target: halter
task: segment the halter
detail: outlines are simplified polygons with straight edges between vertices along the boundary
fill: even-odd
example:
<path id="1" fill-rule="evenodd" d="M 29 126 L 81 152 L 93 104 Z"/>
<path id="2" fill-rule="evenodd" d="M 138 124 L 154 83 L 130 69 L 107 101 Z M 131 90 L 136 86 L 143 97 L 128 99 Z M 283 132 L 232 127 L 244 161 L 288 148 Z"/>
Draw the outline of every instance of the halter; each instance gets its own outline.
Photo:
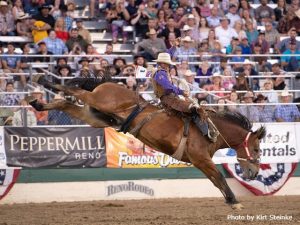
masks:
<path id="1" fill-rule="evenodd" d="M 251 132 L 248 132 L 248 133 L 242 144 L 246 152 L 247 156 L 246 160 L 245 158 L 239 158 L 238 156 L 237 160 L 244 161 L 246 161 L 255 162 L 255 161 L 251 155 L 249 151 L 248 142 L 249 138 L 251 134 Z"/>

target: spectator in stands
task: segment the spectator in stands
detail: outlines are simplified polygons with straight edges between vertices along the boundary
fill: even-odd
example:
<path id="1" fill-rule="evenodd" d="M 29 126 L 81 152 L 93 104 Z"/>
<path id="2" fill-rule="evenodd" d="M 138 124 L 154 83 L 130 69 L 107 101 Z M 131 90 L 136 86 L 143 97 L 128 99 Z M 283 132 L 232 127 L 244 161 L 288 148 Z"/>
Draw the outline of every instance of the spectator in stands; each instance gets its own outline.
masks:
<path id="1" fill-rule="evenodd" d="M 189 68 L 189 66 L 188 61 L 184 60 L 182 60 L 178 66 L 177 70 L 178 76 L 179 78 L 183 78 L 184 76 L 184 75 Z"/>
<path id="2" fill-rule="evenodd" d="M 293 10 L 289 10 L 285 16 L 280 19 L 278 24 L 277 29 L 280 32 L 278 33 L 284 34 L 288 34 L 288 33 L 292 27 L 291 24 L 291 23 L 295 17 L 295 14 Z"/>
<path id="3" fill-rule="evenodd" d="M 239 46 L 237 46 L 233 52 L 234 55 L 236 55 L 232 57 L 230 61 L 231 61 L 232 64 L 233 62 L 232 68 L 235 70 L 233 71 L 238 71 L 242 66 L 244 64 L 241 64 L 245 61 L 245 57 L 243 56 L 242 55 L 242 48 Z"/>
<path id="4" fill-rule="evenodd" d="M 126 80 L 126 88 L 130 90 L 135 91 L 137 87 L 137 82 L 135 78 L 133 77 L 135 76 L 129 76 Z"/>
<path id="5" fill-rule="evenodd" d="M 197 77 L 201 77 L 199 78 L 196 78 L 196 82 L 200 84 L 200 86 L 204 84 L 210 84 L 211 82 L 212 81 L 208 78 L 207 77 L 209 77 L 213 75 L 213 68 L 212 68 L 207 60 L 204 60 L 200 65 L 198 70 L 197 71 Z M 206 77 L 207 78 L 201 78 L 202 77 Z"/>
<path id="6" fill-rule="evenodd" d="M 20 100 L 20 106 L 23 106 L 19 108 L 18 109 L 18 110 L 14 112 L 14 114 L 12 118 L 12 126 L 24 127 L 27 126 L 29 127 L 38 125 L 37 124 L 37 119 L 31 107 L 29 109 L 29 105 L 25 99 L 21 99 L 23 100 Z M 26 115 L 26 119 L 25 117 Z"/>
<path id="7" fill-rule="evenodd" d="M 283 52 L 283 56 L 281 58 L 281 63 L 283 67 L 286 71 L 298 71 L 300 68 L 300 58 L 299 53 L 300 55 L 300 50 L 297 50 L 296 40 L 292 39 L 291 41 L 290 39 L 290 44 L 288 49 Z M 290 55 L 294 55 L 292 54 L 296 54 L 299 56 L 289 56 Z M 284 56 L 287 55 L 289 55 L 288 56 Z"/>
<path id="8" fill-rule="evenodd" d="M 273 88 L 273 83 L 272 79 L 266 79 L 264 83 L 263 82 L 263 86 L 262 90 L 265 91 L 266 91 L 268 92 L 264 92 L 264 96 L 268 98 L 268 102 L 271 103 L 277 103 L 279 102 L 278 97 L 277 91 L 276 93 Z"/>
<path id="9" fill-rule="evenodd" d="M 251 45 L 256 42 L 257 39 L 259 34 L 257 29 L 255 29 L 252 22 L 251 21 L 247 21 L 246 24 L 246 33 L 248 40 L 249 44 Z"/>
<path id="10" fill-rule="evenodd" d="M 209 59 L 213 62 L 220 62 L 221 57 L 225 55 L 224 54 L 222 51 L 222 46 L 220 42 L 221 41 L 215 40 L 214 44 L 214 48 L 209 51 L 212 55 L 211 59 Z"/>
<path id="11" fill-rule="evenodd" d="M 270 105 L 266 105 L 268 98 L 262 94 L 258 94 L 255 100 L 254 99 L 254 103 L 259 103 L 263 105 L 257 105 L 258 112 L 258 116 L 259 118 L 258 122 L 264 123 L 269 122 L 275 122 L 275 111 L 274 106 Z"/>
<path id="12" fill-rule="evenodd" d="M 225 90 L 230 91 L 231 91 L 233 87 L 236 83 L 236 82 L 233 71 L 232 71 L 231 67 L 228 66 L 224 71 L 223 73 L 223 77 L 222 86 Z"/>
<path id="13" fill-rule="evenodd" d="M 15 21 L 11 10 L 9 7 L 7 2 L 2 0 L 1 2 L 0 0 L 0 35 L 5 36 L 15 36 Z"/>
<path id="14" fill-rule="evenodd" d="M 37 119 L 37 125 L 47 125 L 48 123 L 48 111 L 38 111 L 34 109 L 33 108 L 33 112 L 34 112 Z M 45 99 L 44 98 L 44 92 L 40 87 L 36 87 L 31 93 L 32 96 L 36 99 L 38 103 L 46 104 L 47 103 Z"/>
<path id="15" fill-rule="evenodd" d="M 71 17 L 73 20 L 75 17 L 75 11 L 76 7 L 75 3 L 71 1 L 72 2 L 68 2 L 67 5 L 67 16 Z"/>
<path id="16" fill-rule="evenodd" d="M 260 88 L 259 83 L 259 79 L 257 78 L 251 78 L 251 76 L 258 76 L 258 72 L 256 71 L 254 65 L 255 67 L 255 62 L 249 61 L 251 60 L 246 59 L 243 63 L 241 68 L 240 68 L 236 70 L 239 74 L 240 73 L 246 74 L 244 75 L 248 77 L 248 84 L 250 84 L 251 89 L 254 90 L 259 90 Z"/>
<path id="17" fill-rule="evenodd" d="M 279 63 L 275 63 L 272 65 L 272 69 L 273 75 L 277 76 L 275 75 L 279 76 L 271 79 L 273 79 L 274 89 L 275 90 L 284 90 L 286 86 L 285 82 L 285 78 L 281 76 L 287 75 L 286 74 L 285 71 L 281 69 L 281 65 Z"/>
<path id="18" fill-rule="evenodd" d="M 250 1 L 244 0 L 240 0 L 240 7 L 238 12 L 239 12 L 240 17 L 243 17 L 243 13 L 246 9 L 247 10 L 252 18 L 256 17 L 255 16 L 255 11 L 251 6 L 249 2 Z"/>
<path id="19" fill-rule="evenodd" d="M 206 18 L 207 20 L 208 25 L 210 28 L 214 28 L 220 25 L 220 16 L 218 14 L 218 8 L 216 7 L 212 7 L 211 10 L 210 16 Z"/>
<path id="20" fill-rule="evenodd" d="M 221 91 L 225 91 L 225 89 L 222 85 L 222 81 L 223 77 L 222 75 L 218 73 L 214 73 L 211 77 L 211 84 L 205 86 L 204 89 L 209 92 L 213 91 L 212 92 L 216 91 L 219 93 L 213 93 L 213 99 L 215 103 L 220 96 L 221 98 L 225 96 L 225 93 Z"/>
<path id="21" fill-rule="evenodd" d="M 127 64 L 125 59 L 121 57 L 116 57 L 118 58 L 114 58 L 113 62 L 113 66 L 114 66 L 117 72 L 117 74 L 121 74 L 120 73 L 126 65 Z"/>
<path id="22" fill-rule="evenodd" d="M 240 102 L 238 95 L 236 91 L 237 90 L 232 90 L 229 96 L 229 98 L 230 99 L 226 100 L 227 105 L 228 103 L 231 104 L 239 104 Z M 228 105 L 227 107 L 230 112 L 237 112 L 238 110 L 238 105 Z"/>
<path id="23" fill-rule="evenodd" d="M 16 20 L 16 32 L 18 36 L 29 37 L 27 38 L 32 38 L 31 23 L 29 14 L 19 14 L 19 15 Z"/>
<path id="24" fill-rule="evenodd" d="M 183 26 L 185 23 L 187 19 L 187 15 L 185 15 L 184 8 L 180 6 L 178 7 L 177 7 L 175 12 L 173 16 L 175 20 L 176 26 L 178 28 L 184 27 Z"/>
<path id="25" fill-rule="evenodd" d="M 233 86 L 233 90 L 240 91 L 248 91 L 250 90 L 247 79 L 245 75 L 246 74 L 240 73 L 236 78 L 236 84 Z M 242 100 L 244 94 L 240 93 L 238 95 L 240 100 Z"/>
<path id="26" fill-rule="evenodd" d="M 8 81 L 6 84 L 5 92 L 9 92 L 8 93 L 4 95 L 2 99 L 2 103 L 1 104 L 5 106 L 13 106 L 18 105 L 22 97 L 20 94 L 16 94 L 12 92 L 15 92 L 14 83 L 12 81 Z"/>
<path id="27" fill-rule="evenodd" d="M 133 53 L 137 54 L 138 52 L 142 54 L 148 61 L 151 61 L 157 58 L 158 53 L 167 51 L 166 50 L 166 46 L 164 40 L 160 38 L 157 38 L 157 34 L 156 30 L 152 29 L 151 29 L 148 34 L 149 38 L 142 41 L 136 44 Z M 144 48 L 144 52 L 140 52 L 140 48 Z"/>
<path id="28" fill-rule="evenodd" d="M 75 55 L 77 56 L 70 57 L 70 61 L 74 63 L 71 64 L 72 71 L 73 70 L 77 71 L 79 68 L 79 61 L 83 55 L 87 55 L 86 54 L 78 43 L 75 42 L 74 46 L 73 44 L 73 48 L 69 53 L 69 55 Z"/>
<path id="29" fill-rule="evenodd" d="M 263 25 L 263 24 L 271 19 L 271 21 L 274 21 L 275 19 L 275 15 L 273 9 L 269 6 L 268 5 L 269 0 L 260 0 L 261 5 L 255 10 L 255 15 L 256 19 L 259 24 L 259 25 Z"/>
<path id="30" fill-rule="evenodd" d="M 276 106 L 275 111 L 275 117 L 277 122 L 299 122 L 300 120 L 300 114 L 298 109 L 296 105 L 288 105 L 288 103 L 291 103 L 292 94 L 291 94 L 287 91 L 283 91 L 280 96 L 281 103 L 286 103 L 286 105 L 280 105 Z"/>
<path id="31" fill-rule="evenodd" d="M 290 45 L 291 40 L 295 41 L 296 43 L 296 50 L 300 50 L 300 41 L 298 41 L 296 40 L 297 32 L 295 28 L 291 28 L 289 32 L 289 38 L 286 38 L 279 42 L 278 46 L 277 47 L 277 51 L 278 53 L 282 53 L 288 49 Z"/>
<path id="32" fill-rule="evenodd" d="M 154 0 L 148 0 L 147 3 L 147 7 L 145 9 L 147 13 L 150 17 L 151 18 L 156 18 L 157 16 L 158 11 L 156 7 L 155 8 L 156 1 Z"/>
<path id="33" fill-rule="evenodd" d="M 213 0 L 212 3 L 212 5 L 211 9 L 213 8 L 217 9 L 217 15 L 220 17 L 224 16 L 224 12 L 225 12 L 222 8 L 222 3 L 218 0 Z M 211 14 L 212 16 L 212 11 Z"/>
<path id="34" fill-rule="evenodd" d="M 95 48 L 92 44 L 88 44 L 87 49 L 86 55 L 91 55 L 87 57 L 90 61 L 91 63 L 90 68 L 96 75 L 96 71 L 97 71 L 101 69 L 100 66 L 100 60 L 101 58 Z"/>
<path id="35" fill-rule="evenodd" d="M 240 46 L 242 50 L 242 54 L 250 54 L 252 53 L 251 46 L 248 41 L 248 39 L 249 38 L 245 37 L 244 38 L 243 37 L 239 46 L 239 48 Z"/>
<path id="36" fill-rule="evenodd" d="M 198 14 L 190 14 L 187 16 L 187 20 L 186 23 L 191 29 L 191 36 L 190 36 L 193 40 L 198 41 L 200 36 L 199 29 L 200 18 Z"/>
<path id="37" fill-rule="evenodd" d="M 72 72 L 72 70 L 70 66 L 66 64 L 64 65 L 59 66 L 57 70 L 58 76 L 63 77 L 61 78 L 73 77 Z M 56 79 L 58 78 L 54 79 L 54 82 L 57 84 L 62 84 L 66 82 L 67 81 L 69 80 L 65 79 Z"/>
<path id="38" fill-rule="evenodd" d="M 60 28 L 61 31 L 64 31 L 69 32 L 71 30 L 73 22 L 73 18 L 68 14 L 68 9 L 66 5 L 62 5 L 60 8 L 61 14 L 62 15 L 55 20 L 62 20 L 61 24 L 63 24 L 63 27 Z"/>
<path id="39" fill-rule="evenodd" d="M 128 12 L 131 17 L 132 20 L 133 15 L 135 15 L 137 13 L 139 4 L 140 2 L 133 0 L 128 0 L 128 6 L 127 4 L 126 8 Z"/>
<path id="40" fill-rule="evenodd" d="M 34 16 L 38 14 L 39 13 L 39 9 L 40 5 L 38 1 L 36 0 L 22 0 L 22 4 L 24 8 L 24 12 L 29 14 L 30 16 Z"/>
<path id="41" fill-rule="evenodd" d="M 239 46 L 240 43 L 239 38 L 235 37 L 233 37 L 231 41 L 230 46 L 229 44 L 226 48 L 226 54 L 230 54 L 234 52 L 236 47 Z"/>
<path id="42" fill-rule="evenodd" d="M 245 116 L 252 122 L 259 122 L 259 111 L 257 106 L 251 104 L 253 104 L 253 101 L 255 97 L 252 91 L 248 91 L 243 97 L 243 103 L 249 104 L 250 105 L 241 105 L 238 110 L 239 112 L 240 113 Z"/>
<path id="43" fill-rule="evenodd" d="M 88 43 L 87 42 L 79 33 L 77 28 L 72 28 L 70 32 L 70 38 L 67 40 L 66 45 L 69 51 L 73 50 L 75 45 L 79 45 L 84 52 L 86 52 L 87 47 Z"/>
<path id="44" fill-rule="evenodd" d="M 208 43 L 209 49 L 213 49 L 215 40 L 217 40 L 215 29 L 211 29 L 209 32 L 207 41 Z M 221 42 L 223 47 L 225 47 L 227 46 L 224 46 L 222 42 Z"/>
<path id="45" fill-rule="evenodd" d="M 70 125 L 72 124 L 72 120 L 68 114 L 60 110 L 50 110 L 48 114 L 48 124 L 51 125 Z M 56 94 L 53 99 L 53 103 L 54 102 L 60 101 L 65 99 L 59 94 Z"/>
<path id="46" fill-rule="evenodd" d="M 68 49 L 65 44 L 62 40 L 56 37 L 56 33 L 55 30 L 51 29 L 47 32 L 49 32 L 49 36 L 42 40 L 42 42 L 44 42 L 46 44 L 48 51 L 55 55 L 61 55 L 66 54 L 68 53 Z"/>
<path id="47" fill-rule="evenodd" d="M 69 33 L 66 29 L 65 22 L 63 18 L 62 17 L 58 17 L 60 18 L 57 18 L 55 23 L 54 30 L 56 34 L 56 36 L 57 38 L 62 40 L 65 43 L 69 38 Z"/>
<path id="48" fill-rule="evenodd" d="M 162 9 L 163 9 L 165 13 L 167 18 L 173 15 L 173 11 L 172 10 L 170 7 L 170 2 L 168 0 L 164 0 L 162 4 L 161 10 Z"/>
<path id="49" fill-rule="evenodd" d="M 50 62 L 50 57 L 48 57 L 46 56 L 53 55 L 53 53 L 49 51 L 48 51 L 46 43 L 43 41 L 42 41 L 38 43 L 38 50 L 36 54 L 39 55 L 41 55 L 41 57 L 36 57 L 35 60 L 37 62 L 42 62 L 40 63 L 46 62 Z"/>
<path id="50" fill-rule="evenodd" d="M 216 104 L 218 104 L 216 108 L 216 111 L 219 112 L 224 112 L 228 111 L 228 105 L 227 107 L 225 98 L 219 98 L 218 100 L 217 98 Z"/>
<path id="51" fill-rule="evenodd" d="M 271 48 L 275 48 L 278 44 L 280 40 L 280 36 L 278 30 L 273 27 L 271 22 L 266 22 L 265 25 L 265 39 L 268 43 Z"/>
<path id="52" fill-rule="evenodd" d="M 164 30 L 163 29 L 161 33 L 159 33 L 158 37 L 162 37 L 165 40 L 167 40 L 169 36 L 170 33 L 174 33 L 175 34 L 175 38 L 179 38 L 181 35 L 181 33 L 179 29 L 175 27 L 175 22 L 173 17 L 169 17 L 167 20 L 167 24 Z"/>
<path id="53" fill-rule="evenodd" d="M 95 75 L 93 71 L 91 70 L 90 65 L 90 60 L 86 57 L 82 57 L 78 62 L 80 65 L 80 69 L 75 75 L 75 77 L 88 78 L 95 78 Z"/>
<path id="54" fill-rule="evenodd" d="M 277 0 L 277 7 L 274 9 L 275 19 L 278 23 L 282 17 L 283 18 L 287 13 L 287 8 L 288 10 L 287 4 L 285 0 Z"/>
<path id="55" fill-rule="evenodd" d="M 290 26 L 295 28 L 299 37 L 300 33 L 300 9 L 299 9 L 293 13 L 295 13 L 295 16 L 292 20 L 290 24 Z"/>
<path id="56" fill-rule="evenodd" d="M 243 38 L 247 37 L 246 34 L 246 33 L 243 28 L 243 25 L 241 20 L 236 20 L 234 25 L 233 28 L 236 32 L 238 36 L 238 40 L 241 41 L 243 40 Z"/>
<path id="57" fill-rule="evenodd" d="M 236 4 L 232 4 L 232 2 L 229 6 L 229 11 L 226 15 L 226 16 L 230 21 L 230 27 L 234 27 L 234 26 L 236 22 L 236 21 L 240 21 L 241 19 L 240 15 L 238 13 L 238 8 Z"/>
<path id="58" fill-rule="evenodd" d="M 197 98 L 198 93 L 191 93 L 194 92 L 199 92 L 200 90 L 199 85 L 200 84 L 195 81 L 195 77 L 196 73 L 192 72 L 191 70 L 187 70 L 184 75 L 184 78 L 187 83 L 189 87 L 190 93 L 190 97 L 195 98 Z"/>
<path id="59" fill-rule="evenodd" d="M 52 28 L 46 23 L 42 21 L 36 21 L 33 19 L 29 22 L 32 24 L 31 27 L 33 39 L 34 43 L 37 43 L 43 39 L 47 37 L 48 37 L 48 32 L 46 31 Z"/>
<path id="60" fill-rule="evenodd" d="M 23 72 L 28 73 L 30 72 L 30 63 L 34 61 L 34 58 L 30 56 L 30 44 L 28 43 L 26 43 L 21 46 L 22 54 L 22 56 L 20 60 L 21 63 L 20 68 L 21 68 Z"/>
<path id="61" fill-rule="evenodd" d="M 142 67 L 146 68 L 148 67 L 147 62 L 147 60 L 142 56 L 144 55 L 135 55 L 134 58 L 134 65 L 138 66 L 142 66 Z"/>
<path id="62" fill-rule="evenodd" d="M 42 22 L 47 23 L 40 29 L 43 30 L 48 30 L 52 28 L 53 29 L 55 24 L 55 20 L 53 16 L 49 14 L 51 7 L 50 5 L 45 4 L 39 7 L 39 13 L 32 18 L 36 21 L 44 21 Z"/>
<path id="63" fill-rule="evenodd" d="M 146 34 L 149 30 L 148 29 L 148 21 L 150 17 L 145 10 L 145 4 L 143 3 L 141 3 L 138 8 L 137 13 L 134 15 L 133 16 L 130 22 L 131 24 L 132 25 L 136 27 L 136 31 L 137 31 L 136 35 L 139 37 L 146 38 Z M 154 29 L 157 27 L 149 27 L 149 29 Z M 153 19 L 154 24 L 155 24 L 155 20 Z"/>
<path id="64" fill-rule="evenodd" d="M 220 19 L 220 23 L 221 25 L 215 28 L 215 34 L 217 38 L 221 42 L 222 46 L 226 48 L 229 44 L 230 46 L 230 41 L 231 41 L 233 37 L 238 37 L 238 36 L 234 29 L 230 27 L 229 26 L 229 20 L 227 17 L 223 17 Z"/>
<path id="65" fill-rule="evenodd" d="M 128 33 L 122 29 L 124 27 L 123 26 L 127 25 L 127 21 L 129 21 L 130 17 L 130 16 L 125 6 L 124 0 L 117 0 L 116 5 L 112 5 L 107 11 L 106 19 L 111 23 L 112 33 L 113 39 L 113 43 L 117 43 L 118 34 L 120 29 L 122 31 L 123 43 L 127 43 Z"/>
<path id="66" fill-rule="evenodd" d="M 196 44 L 199 43 L 200 43 L 204 40 L 208 38 L 208 36 L 210 29 L 208 26 L 207 19 L 203 17 L 202 18 L 201 16 L 198 30 L 199 34 L 199 38 L 200 39 L 196 40 Z"/>
<path id="67" fill-rule="evenodd" d="M 2 67 L 4 72 L 7 73 L 22 73 L 20 57 L 15 53 L 15 47 L 13 43 L 9 42 L 7 45 L 7 51 L 5 54 L 9 56 L 3 56 L 2 59 Z M 22 87 L 25 88 L 26 84 L 26 79 L 24 75 L 13 75 L 13 79 L 17 82 L 18 89 L 22 89 Z"/>
<path id="68" fill-rule="evenodd" d="M 157 29 L 158 33 L 160 33 L 166 28 L 167 22 L 167 18 L 164 10 L 163 9 L 159 9 L 157 14 L 157 18 L 158 30 Z"/>
<path id="69" fill-rule="evenodd" d="M 68 58 L 64 57 L 58 57 L 57 59 L 56 57 L 56 62 L 55 71 L 56 69 L 55 73 L 58 73 L 59 66 L 60 67 L 68 64 Z"/>
<path id="70" fill-rule="evenodd" d="M 258 37 L 256 41 L 257 42 L 253 43 L 252 48 L 253 50 L 253 47 L 255 44 L 256 43 L 259 43 L 261 46 L 261 53 L 264 54 L 268 54 L 270 51 L 270 47 L 268 42 L 266 41 L 265 36 L 265 31 L 261 30 L 260 29 Z M 248 54 L 251 54 L 251 48 L 250 51 Z"/>
<path id="71" fill-rule="evenodd" d="M 289 10 L 291 10 L 295 12 L 300 8 L 300 1 L 298 0 L 291 0 L 289 7 Z"/>
<path id="72" fill-rule="evenodd" d="M 22 0 L 15 0 L 14 2 L 14 6 L 12 8 L 12 14 L 15 20 L 16 21 L 20 16 L 25 14 L 22 2 Z"/>
<path id="73" fill-rule="evenodd" d="M 76 19 L 76 25 L 78 30 L 78 34 L 89 44 L 93 43 L 92 42 L 92 40 L 91 35 L 89 31 L 83 27 L 83 23 L 82 19 L 78 18 L 80 19 Z"/>
<path id="74" fill-rule="evenodd" d="M 252 17 L 249 11 L 250 10 L 243 10 L 242 19 L 244 29 L 246 28 L 246 24 L 248 21 L 252 22 L 254 28 L 257 29 L 257 22 L 255 18 L 256 17 Z"/>
<path id="75" fill-rule="evenodd" d="M 181 45 L 178 49 L 177 47 L 175 53 L 173 57 L 177 61 L 185 60 L 190 62 L 195 61 L 195 58 L 188 56 L 195 55 L 196 55 L 197 51 L 194 47 L 192 47 L 193 40 L 192 39 L 190 36 L 187 36 L 182 39 L 181 40 Z M 195 71 L 193 67 L 194 66 L 190 66 L 190 69 L 193 71 Z"/>

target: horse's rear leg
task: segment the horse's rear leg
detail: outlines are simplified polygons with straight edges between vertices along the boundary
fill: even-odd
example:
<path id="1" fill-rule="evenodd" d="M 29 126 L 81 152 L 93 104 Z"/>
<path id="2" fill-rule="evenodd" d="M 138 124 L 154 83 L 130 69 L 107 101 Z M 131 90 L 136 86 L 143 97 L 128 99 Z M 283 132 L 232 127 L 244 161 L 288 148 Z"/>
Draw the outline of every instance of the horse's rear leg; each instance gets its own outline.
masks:
<path id="1" fill-rule="evenodd" d="M 213 162 L 209 156 L 205 160 L 204 158 L 206 157 L 201 157 L 201 160 L 189 157 L 194 166 L 201 170 L 212 182 L 221 192 L 225 198 L 227 204 L 228 204 L 234 209 L 242 209 L 243 205 L 238 202 L 235 197 L 235 196 L 230 188 L 227 183 L 224 177 L 217 168 L 215 164 Z"/>
<path id="2" fill-rule="evenodd" d="M 68 114 L 72 117 L 76 118 L 85 122 L 93 127 L 100 128 L 111 126 L 113 124 L 108 124 L 108 123 L 98 119 L 91 113 L 89 108 L 87 107 L 81 107 L 74 104 L 70 102 L 63 100 L 55 101 L 51 103 L 44 104 L 42 103 L 38 103 L 38 102 L 34 100 L 29 102 L 29 104 L 39 111 L 54 110 L 54 109 L 66 112 Z"/>

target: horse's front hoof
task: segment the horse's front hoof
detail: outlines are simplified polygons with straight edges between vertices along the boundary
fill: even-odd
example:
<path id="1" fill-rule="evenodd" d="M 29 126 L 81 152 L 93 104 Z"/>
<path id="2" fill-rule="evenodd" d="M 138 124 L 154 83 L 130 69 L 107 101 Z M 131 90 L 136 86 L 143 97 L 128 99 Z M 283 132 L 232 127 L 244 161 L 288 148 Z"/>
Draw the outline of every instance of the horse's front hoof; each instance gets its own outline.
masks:
<path id="1" fill-rule="evenodd" d="M 240 210 L 244 209 L 244 206 L 240 203 L 235 203 L 237 204 L 233 204 L 232 203 L 231 208 L 235 210 Z"/>

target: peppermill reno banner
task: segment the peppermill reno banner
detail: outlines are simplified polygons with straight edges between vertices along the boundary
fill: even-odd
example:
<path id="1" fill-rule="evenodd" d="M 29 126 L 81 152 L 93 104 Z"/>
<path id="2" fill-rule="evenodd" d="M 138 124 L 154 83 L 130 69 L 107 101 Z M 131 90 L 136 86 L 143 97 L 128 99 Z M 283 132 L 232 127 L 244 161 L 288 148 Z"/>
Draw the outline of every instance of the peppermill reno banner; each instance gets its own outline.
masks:
<path id="1" fill-rule="evenodd" d="M 33 168 L 44 167 L 106 167 L 106 159 L 103 129 L 99 129 L 87 127 L 37 127 L 33 128 L 17 127 L 4 127 L 4 143 L 6 155 L 7 165 L 12 166 L 17 166 Z"/>
<path id="2" fill-rule="evenodd" d="M 145 145 L 140 141 L 129 134 L 119 133 L 111 128 L 105 128 L 105 138 L 107 157 L 107 167 L 114 168 L 161 168 L 184 167 L 190 166 L 192 165 L 177 160 L 169 156 L 162 153 L 156 151 L 149 147 Z"/>

